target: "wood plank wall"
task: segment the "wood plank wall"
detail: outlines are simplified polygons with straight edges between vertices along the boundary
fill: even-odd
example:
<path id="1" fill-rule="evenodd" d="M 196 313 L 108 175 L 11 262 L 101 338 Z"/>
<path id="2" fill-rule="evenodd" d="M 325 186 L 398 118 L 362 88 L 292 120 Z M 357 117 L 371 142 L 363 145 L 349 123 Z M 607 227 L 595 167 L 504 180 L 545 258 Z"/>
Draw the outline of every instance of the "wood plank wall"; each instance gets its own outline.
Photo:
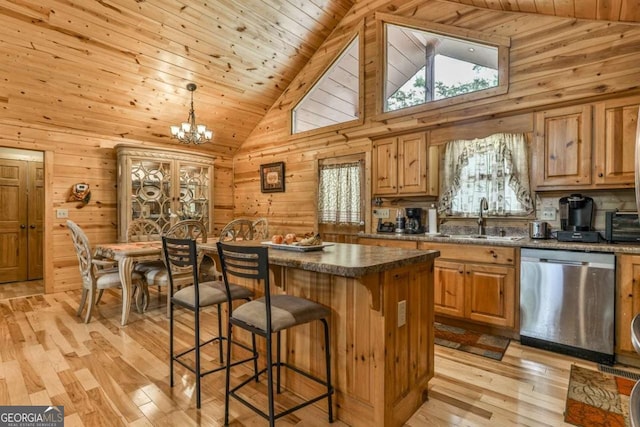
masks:
<path id="1" fill-rule="evenodd" d="M 371 151 L 371 139 L 393 134 L 433 129 L 433 142 L 442 143 L 442 135 L 472 137 L 475 132 L 488 134 L 501 129 L 505 123 L 520 123 L 524 132 L 531 132 L 532 112 L 550 107 L 583 103 L 606 97 L 615 97 L 637 93 L 640 89 L 640 26 L 636 25 L 494 11 L 447 2 L 422 1 L 358 2 L 274 105 L 234 158 L 235 215 L 264 216 L 269 217 L 271 233 L 304 232 L 316 227 L 315 207 L 317 159 L 342 151 Z M 376 32 L 376 12 L 456 26 L 511 38 L 510 63 L 510 85 L 508 93 L 478 101 L 428 110 L 386 120 L 376 116 L 379 63 L 379 41 Z M 364 123 L 350 128 L 311 135 L 291 136 L 288 129 L 290 109 L 299 101 L 308 87 L 331 62 L 363 19 L 365 20 L 364 39 L 365 88 Z M 283 160 L 286 165 L 286 193 L 260 194 L 259 164 Z"/>
<path id="2" fill-rule="evenodd" d="M 45 223 L 45 288 L 47 293 L 75 289 L 81 286 L 76 255 L 66 225 L 66 219 L 56 219 L 55 212 L 58 208 L 69 209 L 69 218 L 83 227 L 92 245 L 117 240 L 116 183 L 116 154 L 113 146 L 119 143 L 145 144 L 144 142 L 112 138 L 68 131 L 54 126 L 48 129 L 31 126 L 0 124 L 0 146 L 45 152 L 45 165 L 47 177 Z M 214 214 L 215 234 L 233 217 L 232 195 L 232 157 L 217 155 L 214 170 Z M 90 184 L 91 201 L 81 209 L 79 203 L 67 201 L 71 186 L 79 181 Z"/>

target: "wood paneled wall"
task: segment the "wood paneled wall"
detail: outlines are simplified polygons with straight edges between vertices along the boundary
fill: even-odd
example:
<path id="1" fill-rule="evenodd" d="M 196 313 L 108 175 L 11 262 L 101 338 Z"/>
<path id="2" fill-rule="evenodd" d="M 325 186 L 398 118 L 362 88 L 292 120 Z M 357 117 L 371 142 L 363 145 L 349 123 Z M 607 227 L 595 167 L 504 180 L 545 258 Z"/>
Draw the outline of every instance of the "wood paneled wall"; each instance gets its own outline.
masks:
<path id="1" fill-rule="evenodd" d="M 76 133 L 53 127 L 49 129 L 0 124 L 0 146 L 45 152 L 46 177 L 45 216 L 44 278 L 46 293 L 80 288 L 81 284 L 76 255 L 66 225 L 66 219 L 57 219 L 55 213 L 58 208 L 68 209 L 70 219 L 79 224 L 85 231 L 91 244 L 117 241 L 116 183 L 116 157 L 114 146 L 119 143 L 145 144 L 143 142 Z M 215 233 L 233 217 L 232 196 L 232 158 L 218 155 L 214 167 L 214 213 Z M 80 203 L 67 201 L 72 185 L 83 181 L 90 185 L 91 201 L 82 208 Z"/>
<path id="2" fill-rule="evenodd" d="M 422 1 L 358 2 L 279 99 L 234 157 L 235 213 L 241 215 L 269 217 L 271 232 L 308 231 L 316 226 L 316 212 L 317 158 L 342 151 L 371 151 L 371 140 L 392 134 L 434 129 L 434 142 L 441 140 L 444 135 L 454 135 L 464 125 L 470 130 L 461 133 L 472 138 L 475 131 L 486 134 L 502 127 L 501 118 L 517 115 L 522 124 L 522 132 L 531 132 L 531 112 L 554 106 L 577 104 L 605 97 L 614 97 L 638 92 L 640 69 L 640 25 L 504 12 L 477 8 L 451 2 Z M 408 115 L 383 118 L 375 115 L 376 109 L 380 55 L 375 16 L 376 12 L 460 27 L 511 38 L 509 91 L 505 94 L 472 102 L 425 110 Z M 346 42 L 349 34 L 365 20 L 364 38 L 365 90 L 364 123 L 354 127 L 302 137 L 291 136 L 288 129 L 290 109 L 298 102 L 315 79 L 334 59 Z M 260 194 L 259 164 L 283 160 L 286 165 L 286 193 Z"/>

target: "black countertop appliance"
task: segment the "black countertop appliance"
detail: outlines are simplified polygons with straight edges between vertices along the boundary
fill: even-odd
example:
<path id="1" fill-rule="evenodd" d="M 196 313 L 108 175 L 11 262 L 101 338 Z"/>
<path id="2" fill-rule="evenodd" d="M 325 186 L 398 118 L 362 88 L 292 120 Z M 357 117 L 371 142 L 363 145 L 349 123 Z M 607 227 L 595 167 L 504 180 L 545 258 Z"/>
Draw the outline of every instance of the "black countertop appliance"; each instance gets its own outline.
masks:
<path id="1" fill-rule="evenodd" d="M 422 215 L 422 208 L 406 208 L 405 210 L 407 218 L 406 225 L 405 233 L 410 234 L 419 234 L 425 232 L 421 217 Z"/>
<path id="2" fill-rule="evenodd" d="M 572 195 L 560 198 L 559 202 L 560 220 L 560 229 L 557 233 L 557 241 L 570 241 L 596 243 L 600 240 L 600 234 L 592 229 L 592 225 L 594 213 L 594 203 L 592 198 L 578 194 L 572 194 Z"/>

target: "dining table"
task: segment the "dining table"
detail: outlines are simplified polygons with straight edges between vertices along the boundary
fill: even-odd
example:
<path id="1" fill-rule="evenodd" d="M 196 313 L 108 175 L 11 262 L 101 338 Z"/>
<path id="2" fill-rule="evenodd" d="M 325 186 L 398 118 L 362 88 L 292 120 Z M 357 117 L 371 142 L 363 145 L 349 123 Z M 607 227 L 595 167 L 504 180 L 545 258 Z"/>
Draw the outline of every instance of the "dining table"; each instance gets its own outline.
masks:
<path id="1" fill-rule="evenodd" d="M 146 241 L 144 242 L 110 243 L 99 244 L 94 248 L 96 256 L 117 261 L 119 270 L 119 275 L 123 290 L 121 323 L 124 327 L 128 322 L 130 311 L 132 297 L 134 288 L 132 277 L 135 264 L 142 261 L 162 260 L 162 241 Z M 145 289 L 140 289 L 139 292 L 146 293 Z"/>

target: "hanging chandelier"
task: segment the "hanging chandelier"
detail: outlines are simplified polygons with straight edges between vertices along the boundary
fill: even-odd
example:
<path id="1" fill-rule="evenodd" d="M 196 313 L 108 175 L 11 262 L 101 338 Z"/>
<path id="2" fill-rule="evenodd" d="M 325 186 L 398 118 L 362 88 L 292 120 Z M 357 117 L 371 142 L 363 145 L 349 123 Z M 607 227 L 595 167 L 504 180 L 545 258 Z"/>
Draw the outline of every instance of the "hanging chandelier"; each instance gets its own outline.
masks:
<path id="1" fill-rule="evenodd" d="M 170 126 L 171 134 L 172 138 L 178 139 L 182 143 L 187 144 L 191 143 L 196 144 L 200 144 L 211 141 L 214 132 L 208 129 L 202 124 L 196 124 L 195 114 L 193 104 L 193 93 L 197 87 L 195 83 L 189 83 L 186 87 L 191 93 L 191 105 L 189 115 L 187 121 L 181 123 L 181 125 L 174 125 Z"/>

